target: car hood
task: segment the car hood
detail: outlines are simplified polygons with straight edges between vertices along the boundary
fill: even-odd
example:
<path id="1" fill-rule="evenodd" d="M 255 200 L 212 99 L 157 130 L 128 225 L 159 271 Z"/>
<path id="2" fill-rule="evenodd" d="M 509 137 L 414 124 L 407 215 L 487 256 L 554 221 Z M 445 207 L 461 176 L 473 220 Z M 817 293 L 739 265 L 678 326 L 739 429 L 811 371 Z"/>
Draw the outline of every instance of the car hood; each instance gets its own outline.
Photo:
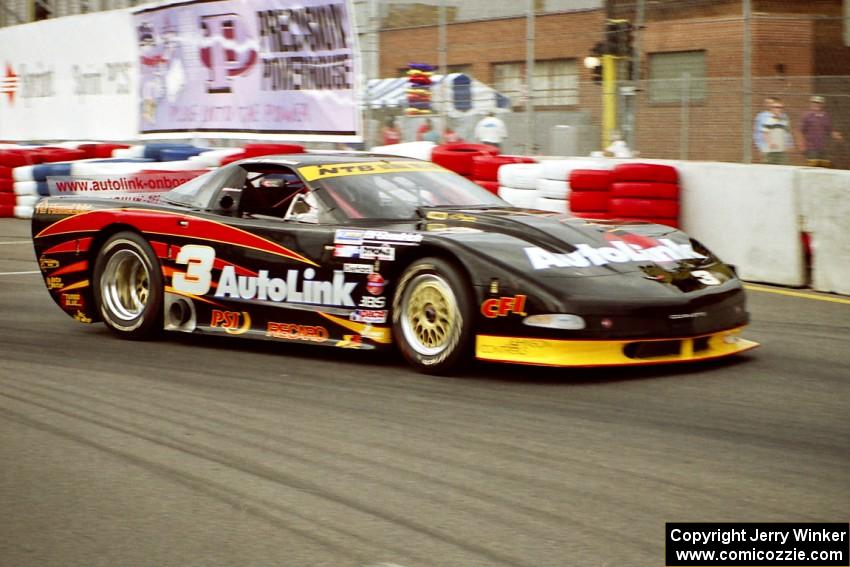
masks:
<path id="1" fill-rule="evenodd" d="M 538 277 L 588 277 L 640 272 L 650 279 L 669 273 L 715 263 L 716 259 L 700 244 L 678 230 L 656 224 L 607 221 L 588 221 L 560 214 L 512 209 L 464 210 L 425 209 L 421 229 L 432 235 L 450 239 L 501 262 L 508 263 L 523 271 L 533 272 Z"/>

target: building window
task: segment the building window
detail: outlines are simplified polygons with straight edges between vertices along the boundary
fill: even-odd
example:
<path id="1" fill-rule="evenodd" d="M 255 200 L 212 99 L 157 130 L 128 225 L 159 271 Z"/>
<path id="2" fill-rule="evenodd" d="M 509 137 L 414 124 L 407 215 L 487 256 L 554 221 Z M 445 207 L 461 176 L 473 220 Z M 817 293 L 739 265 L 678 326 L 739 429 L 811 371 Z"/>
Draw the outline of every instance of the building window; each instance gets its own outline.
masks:
<path id="1" fill-rule="evenodd" d="M 519 105 L 523 104 L 524 83 L 524 63 L 500 63 L 492 65 L 493 88 L 510 99 L 514 105 Z"/>
<path id="2" fill-rule="evenodd" d="M 706 54 L 704 50 L 649 54 L 649 90 L 651 102 L 679 102 L 686 99 L 692 102 L 704 101 L 706 94 Z"/>
<path id="3" fill-rule="evenodd" d="M 537 61 L 534 67 L 534 104 L 540 106 L 549 106 L 572 105 L 578 104 L 578 67 L 576 59 L 558 59 L 560 60 Z"/>
<path id="4" fill-rule="evenodd" d="M 558 106 L 578 104 L 578 65 L 576 59 L 560 59 L 556 60 L 536 61 L 534 67 L 534 92 L 533 99 L 535 106 Z M 516 62 L 514 63 L 501 63 L 493 65 L 493 87 L 502 94 L 508 97 L 516 104 L 524 104 L 524 100 L 526 76 L 524 63 Z"/>

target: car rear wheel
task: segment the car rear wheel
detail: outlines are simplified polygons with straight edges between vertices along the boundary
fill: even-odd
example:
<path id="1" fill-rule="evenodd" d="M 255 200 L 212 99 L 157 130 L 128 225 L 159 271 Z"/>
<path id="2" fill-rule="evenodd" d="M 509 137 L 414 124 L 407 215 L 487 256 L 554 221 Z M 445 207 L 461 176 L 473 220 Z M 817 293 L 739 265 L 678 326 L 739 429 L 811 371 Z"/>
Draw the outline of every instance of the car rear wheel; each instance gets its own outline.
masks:
<path id="1" fill-rule="evenodd" d="M 472 304 L 471 293 L 466 280 L 456 268 L 446 261 L 438 258 L 424 258 L 415 262 L 405 270 L 396 289 L 393 304 L 393 333 L 395 341 L 405 359 L 420 371 L 431 374 L 445 373 L 466 359 L 471 338 L 472 320 Z"/>
<path id="2" fill-rule="evenodd" d="M 111 331 L 122 338 L 143 339 L 152 337 L 162 329 L 163 282 L 159 263 L 150 246 L 140 235 L 130 232 L 121 232 L 110 237 L 98 252 L 94 273 L 94 294 L 103 320 Z"/>

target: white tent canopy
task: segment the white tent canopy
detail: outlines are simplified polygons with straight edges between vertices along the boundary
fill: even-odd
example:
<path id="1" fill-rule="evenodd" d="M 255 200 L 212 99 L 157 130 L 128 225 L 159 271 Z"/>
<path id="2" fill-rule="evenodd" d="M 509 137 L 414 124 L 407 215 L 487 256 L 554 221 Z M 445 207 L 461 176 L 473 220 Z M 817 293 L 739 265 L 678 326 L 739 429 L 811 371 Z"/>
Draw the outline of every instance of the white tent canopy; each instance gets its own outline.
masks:
<path id="1" fill-rule="evenodd" d="M 490 87 L 463 73 L 453 73 L 445 75 L 433 75 L 430 88 L 432 96 L 432 108 L 435 113 L 445 112 L 454 117 L 491 112 L 508 111 L 510 107 L 510 100 Z M 373 79 L 368 81 L 365 99 L 365 103 L 371 109 L 394 108 L 407 108 L 407 89 L 411 87 L 407 77 L 399 78 Z"/>

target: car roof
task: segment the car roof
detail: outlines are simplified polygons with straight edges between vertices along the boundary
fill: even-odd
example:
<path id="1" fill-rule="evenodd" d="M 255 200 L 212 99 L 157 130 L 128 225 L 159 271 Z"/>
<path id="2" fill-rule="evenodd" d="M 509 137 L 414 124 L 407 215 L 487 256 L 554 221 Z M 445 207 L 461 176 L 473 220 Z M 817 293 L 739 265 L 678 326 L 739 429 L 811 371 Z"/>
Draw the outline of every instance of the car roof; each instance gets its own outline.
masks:
<path id="1" fill-rule="evenodd" d="M 311 152 L 307 153 L 270 155 L 247 158 L 234 163 L 245 164 L 273 164 L 294 167 L 309 165 L 321 165 L 335 163 L 356 163 L 378 159 L 384 161 L 410 161 L 415 158 L 410 158 L 373 153 L 361 152 Z"/>

